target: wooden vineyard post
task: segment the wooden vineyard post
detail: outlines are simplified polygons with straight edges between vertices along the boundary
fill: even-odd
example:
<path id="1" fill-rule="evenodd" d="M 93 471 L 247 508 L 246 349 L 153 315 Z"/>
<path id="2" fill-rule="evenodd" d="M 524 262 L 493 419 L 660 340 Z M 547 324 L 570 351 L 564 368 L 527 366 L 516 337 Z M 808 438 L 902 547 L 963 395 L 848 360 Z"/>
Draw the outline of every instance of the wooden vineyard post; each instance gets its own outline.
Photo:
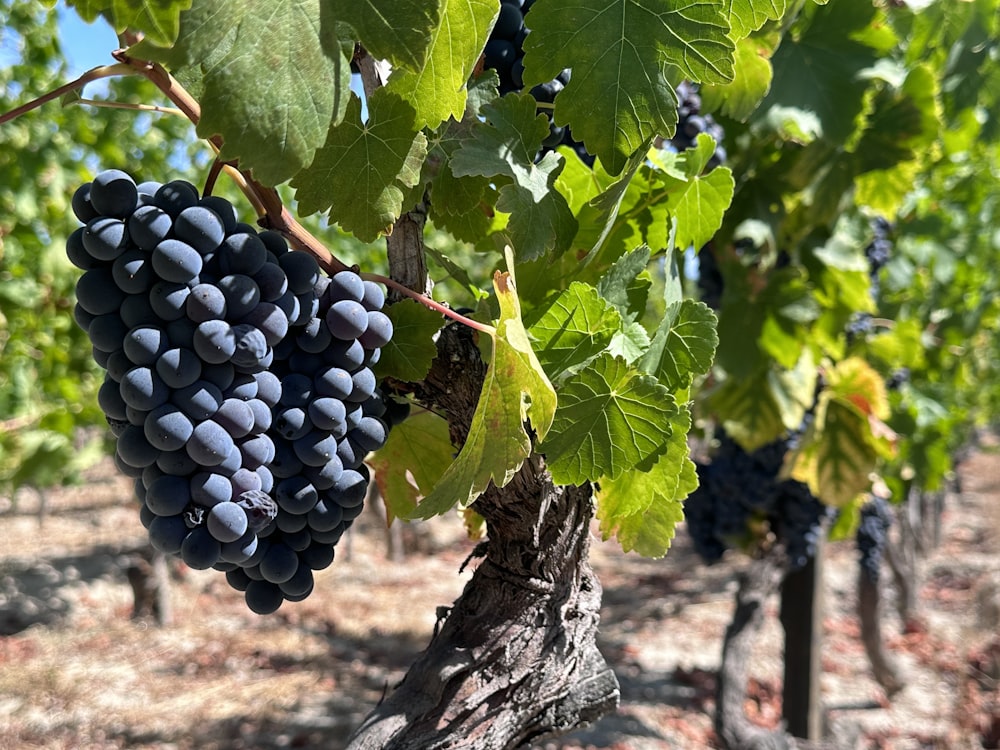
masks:
<path id="1" fill-rule="evenodd" d="M 816 553 L 803 568 L 789 573 L 782 582 L 780 619 L 785 635 L 783 696 L 783 715 L 787 725 L 787 731 L 794 737 L 810 740 L 820 740 L 822 731 L 822 720 L 820 688 L 822 629 L 822 569 L 825 544 L 821 542 L 817 545 Z"/>

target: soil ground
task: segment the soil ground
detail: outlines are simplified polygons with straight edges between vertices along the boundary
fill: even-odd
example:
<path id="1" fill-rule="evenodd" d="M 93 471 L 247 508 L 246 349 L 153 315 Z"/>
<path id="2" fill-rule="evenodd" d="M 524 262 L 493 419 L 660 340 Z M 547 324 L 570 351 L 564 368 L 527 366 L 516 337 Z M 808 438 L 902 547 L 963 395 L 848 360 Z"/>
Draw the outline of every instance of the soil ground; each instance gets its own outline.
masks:
<path id="1" fill-rule="evenodd" d="M 439 609 L 455 600 L 471 573 L 458 571 L 473 548 L 456 519 L 439 519 L 407 531 L 418 550 L 399 563 L 387 560 L 385 535 L 374 512 L 364 514 L 339 547 L 336 563 L 318 574 L 314 595 L 269 617 L 254 616 L 218 572 L 175 568 L 171 591 L 175 620 L 167 628 L 131 618 L 132 594 L 122 566 L 145 542 L 128 483 L 106 461 L 90 473 L 84 486 L 51 492 L 41 526 L 36 496 L 27 491 L 14 502 L 0 498 L 0 750 L 76 749 L 226 750 L 288 748 L 342 749 L 351 730 L 401 676 L 430 637 Z M 851 542 L 828 544 L 824 576 L 825 601 L 822 690 L 827 737 L 844 750 L 980 749 L 1000 747 L 1000 451 L 995 447 L 976 452 L 961 468 L 962 491 L 946 498 L 941 545 L 921 563 L 920 625 L 904 628 L 892 608 L 894 591 L 888 586 L 883 632 L 908 684 L 890 701 L 870 675 L 855 616 L 857 561 Z M 700 564 L 682 527 L 671 552 L 663 561 L 622 554 L 613 542 L 593 541 L 592 561 L 605 589 L 599 645 L 618 675 L 623 693 L 619 710 L 592 726 L 539 745 L 535 750 L 654 750 L 716 747 L 711 720 L 722 637 L 732 612 L 738 574 L 747 561 L 737 555 L 711 567 Z M 780 719 L 782 637 L 774 601 L 752 668 L 747 712 L 756 722 L 773 727 Z"/>

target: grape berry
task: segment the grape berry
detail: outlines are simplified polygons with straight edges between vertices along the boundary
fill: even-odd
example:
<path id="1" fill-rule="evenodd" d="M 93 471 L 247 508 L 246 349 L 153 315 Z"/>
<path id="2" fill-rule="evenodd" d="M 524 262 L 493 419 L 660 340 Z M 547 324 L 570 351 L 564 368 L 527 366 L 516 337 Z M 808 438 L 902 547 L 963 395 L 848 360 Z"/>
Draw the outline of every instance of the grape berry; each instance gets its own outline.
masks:
<path id="1" fill-rule="evenodd" d="M 67 256 L 81 271 L 74 317 L 91 339 L 95 361 L 107 371 L 97 399 L 117 440 L 115 465 L 134 480 L 142 520 L 156 549 L 179 556 L 190 568 L 223 570 L 230 585 L 243 592 L 250 610 L 262 614 L 275 611 L 284 600 L 302 601 L 313 590 L 313 572 L 332 563 L 334 546 L 362 509 L 369 478 L 364 457 L 384 444 L 390 425 L 402 412 L 379 392 L 371 367 L 392 335 L 392 324 L 380 310 L 385 299 L 381 288 L 348 270 L 326 277 L 311 254 L 290 250 L 280 234 L 238 223 L 234 206 L 215 196 L 199 197 L 196 187 L 182 181 L 137 184 L 128 173 L 111 168 L 78 189 L 71 200 L 74 213 L 84 224 L 67 241 Z"/>

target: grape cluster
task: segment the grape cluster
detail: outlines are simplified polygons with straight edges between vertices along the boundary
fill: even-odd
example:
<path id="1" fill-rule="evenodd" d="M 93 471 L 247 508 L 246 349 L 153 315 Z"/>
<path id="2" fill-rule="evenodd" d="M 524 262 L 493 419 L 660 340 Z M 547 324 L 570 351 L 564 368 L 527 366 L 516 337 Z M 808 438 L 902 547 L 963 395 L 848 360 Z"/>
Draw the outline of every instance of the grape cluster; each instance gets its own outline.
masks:
<path id="1" fill-rule="evenodd" d="M 709 243 L 701 248 L 697 254 L 698 265 L 697 278 L 697 287 L 700 293 L 701 301 L 714 310 L 721 309 L 724 286 L 724 277 L 718 264 L 713 245 Z"/>
<path id="2" fill-rule="evenodd" d="M 874 325 L 873 316 L 867 312 L 853 312 L 845 327 L 845 331 L 847 343 L 850 346 L 854 341 L 865 338 L 874 331 Z"/>
<path id="3" fill-rule="evenodd" d="M 199 197 L 196 187 L 185 181 L 138 184 L 123 170 L 105 170 L 75 192 L 71 206 L 83 225 L 67 241 L 67 257 L 84 272 L 76 285 L 75 321 L 89 334 L 96 362 L 107 371 L 97 397 L 116 439 L 115 465 L 134 480 L 143 523 L 156 550 L 180 556 L 190 568 L 223 570 L 230 585 L 244 592 L 249 609 L 262 614 L 275 611 L 284 600 L 302 601 L 313 589 L 313 572 L 332 563 L 335 544 L 361 510 L 369 478 L 362 459 L 385 442 L 391 419 L 371 367 L 392 335 L 391 321 L 381 310 L 385 297 L 380 287 L 350 271 L 324 276 L 312 255 L 290 250 L 280 234 L 239 223 L 233 205 L 215 196 Z"/>
<path id="4" fill-rule="evenodd" d="M 873 239 L 865 248 L 865 255 L 869 263 L 870 285 L 870 292 L 873 298 L 878 299 L 880 290 L 879 272 L 890 260 L 893 248 L 893 243 L 891 238 L 892 224 L 880 216 L 874 218 L 871 223 Z"/>
<path id="5" fill-rule="evenodd" d="M 699 134 L 704 132 L 712 136 L 716 143 L 716 149 L 707 166 L 708 170 L 725 163 L 727 154 L 722 144 L 725 134 L 724 129 L 716 122 L 712 116 L 701 112 L 702 101 L 696 85 L 683 80 L 676 88 L 679 103 L 678 110 L 678 123 L 673 137 L 670 142 L 673 149 L 679 152 L 691 147 L 695 144 Z"/>
<path id="6" fill-rule="evenodd" d="M 496 70 L 499 80 L 499 91 L 501 95 L 519 92 L 523 89 L 524 56 L 523 43 L 530 31 L 526 24 L 526 17 L 535 0 L 502 0 L 499 15 L 484 49 L 484 68 Z M 576 141 L 567 126 L 557 126 L 552 119 L 552 107 L 540 108 L 549 117 L 549 133 L 543 140 L 538 159 L 562 144 L 572 148 L 583 162 L 590 166 L 594 164 L 594 156 L 588 153 L 582 143 Z M 534 86 L 529 92 L 540 103 L 553 104 L 556 96 L 570 80 L 570 70 L 565 69 L 554 79 Z"/>
<path id="7" fill-rule="evenodd" d="M 909 368 L 904 366 L 894 369 L 886 380 L 886 386 L 888 390 L 899 390 L 905 383 L 909 382 L 911 375 Z"/>
<path id="8" fill-rule="evenodd" d="M 699 486 L 685 502 L 685 520 L 697 553 L 708 563 L 719 561 L 726 549 L 744 547 L 768 529 L 785 545 L 791 569 L 802 568 L 814 554 L 831 510 L 812 495 L 806 484 L 793 480 L 782 480 L 777 478 L 789 445 L 785 439 L 778 440 L 748 453 L 726 434 L 722 433 L 711 463 L 697 463 Z"/>
<path id="9" fill-rule="evenodd" d="M 888 531 L 892 524 L 892 514 L 888 503 L 884 498 L 873 496 L 862 507 L 860 511 L 860 524 L 856 533 L 856 542 L 857 548 L 860 553 L 860 565 L 868 580 L 877 584 L 879 580 L 881 560 L 888 538 Z"/>

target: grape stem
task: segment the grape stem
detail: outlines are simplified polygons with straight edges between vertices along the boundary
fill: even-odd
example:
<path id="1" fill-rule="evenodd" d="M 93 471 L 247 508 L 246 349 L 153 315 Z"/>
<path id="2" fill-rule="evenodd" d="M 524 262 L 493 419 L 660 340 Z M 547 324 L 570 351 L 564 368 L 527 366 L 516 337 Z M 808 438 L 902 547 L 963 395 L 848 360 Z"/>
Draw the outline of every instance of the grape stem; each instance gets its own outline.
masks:
<path id="1" fill-rule="evenodd" d="M 184 116 L 184 114 L 180 109 L 155 105 L 142 104 L 81 98 L 73 102 L 75 104 L 85 104 L 104 108 L 154 112 L 180 116 Z"/>
<path id="2" fill-rule="evenodd" d="M 151 81 L 168 99 L 176 105 L 176 109 L 144 105 L 136 105 L 113 102 L 101 102 L 81 99 L 79 103 L 85 103 L 108 107 L 151 110 L 184 115 L 196 127 L 201 117 L 200 104 L 158 63 L 131 57 L 124 48 L 111 53 L 117 64 L 94 67 L 74 80 L 56 88 L 27 103 L 0 115 L 0 125 L 67 94 L 82 88 L 93 81 L 116 76 L 139 74 Z M 324 270 L 330 274 L 351 268 L 338 259 L 315 237 L 297 222 L 282 202 L 276 190 L 261 184 L 252 178 L 248 172 L 240 170 L 243 179 L 235 181 L 258 212 L 263 214 L 260 225 L 280 232 L 288 238 L 292 245 L 313 255 Z M 216 135 L 206 139 L 218 153 L 222 148 L 222 140 Z"/>
<path id="3" fill-rule="evenodd" d="M 367 273 L 360 273 L 361 278 L 383 284 L 397 291 L 401 294 L 418 302 L 432 310 L 440 313 L 475 330 L 482 332 L 492 337 L 496 336 L 496 328 L 471 319 L 457 312 L 425 295 L 419 293 L 388 277 L 379 274 Z"/>
<path id="4" fill-rule="evenodd" d="M 0 115 L 0 124 L 10 121 L 51 101 L 59 98 L 68 93 L 82 88 L 91 82 L 105 78 L 128 74 L 133 72 L 129 66 L 121 64 L 98 66 L 84 73 L 80 77 L 14 109 Z"/>
<path id="5" fill-rule="evenodd" d="M 262 225 L 280 232 L 287 237 L 294 246 L 313 255 L 325 271 L 333 273 L 350 268 L 335 257 L 322 243 L 297 222 L 282 202 L 276 190 L 265 186 L 253 179 L 247 172 L 240 170 L 243 180 L 236 183 L 256 208 L 264 210 Z M 201 117 L 200 104 L 160 64 L 130 57 L 125 49 L 113 52 L 113 57 L 129 67 L 131 72 L 139 73 L 149 80 L 182 111 L 193 124 L 197 125 Z M 221 152 L 223 144 L 220 137 L 212 136 L 207 139 L 217 152 Z"/>

